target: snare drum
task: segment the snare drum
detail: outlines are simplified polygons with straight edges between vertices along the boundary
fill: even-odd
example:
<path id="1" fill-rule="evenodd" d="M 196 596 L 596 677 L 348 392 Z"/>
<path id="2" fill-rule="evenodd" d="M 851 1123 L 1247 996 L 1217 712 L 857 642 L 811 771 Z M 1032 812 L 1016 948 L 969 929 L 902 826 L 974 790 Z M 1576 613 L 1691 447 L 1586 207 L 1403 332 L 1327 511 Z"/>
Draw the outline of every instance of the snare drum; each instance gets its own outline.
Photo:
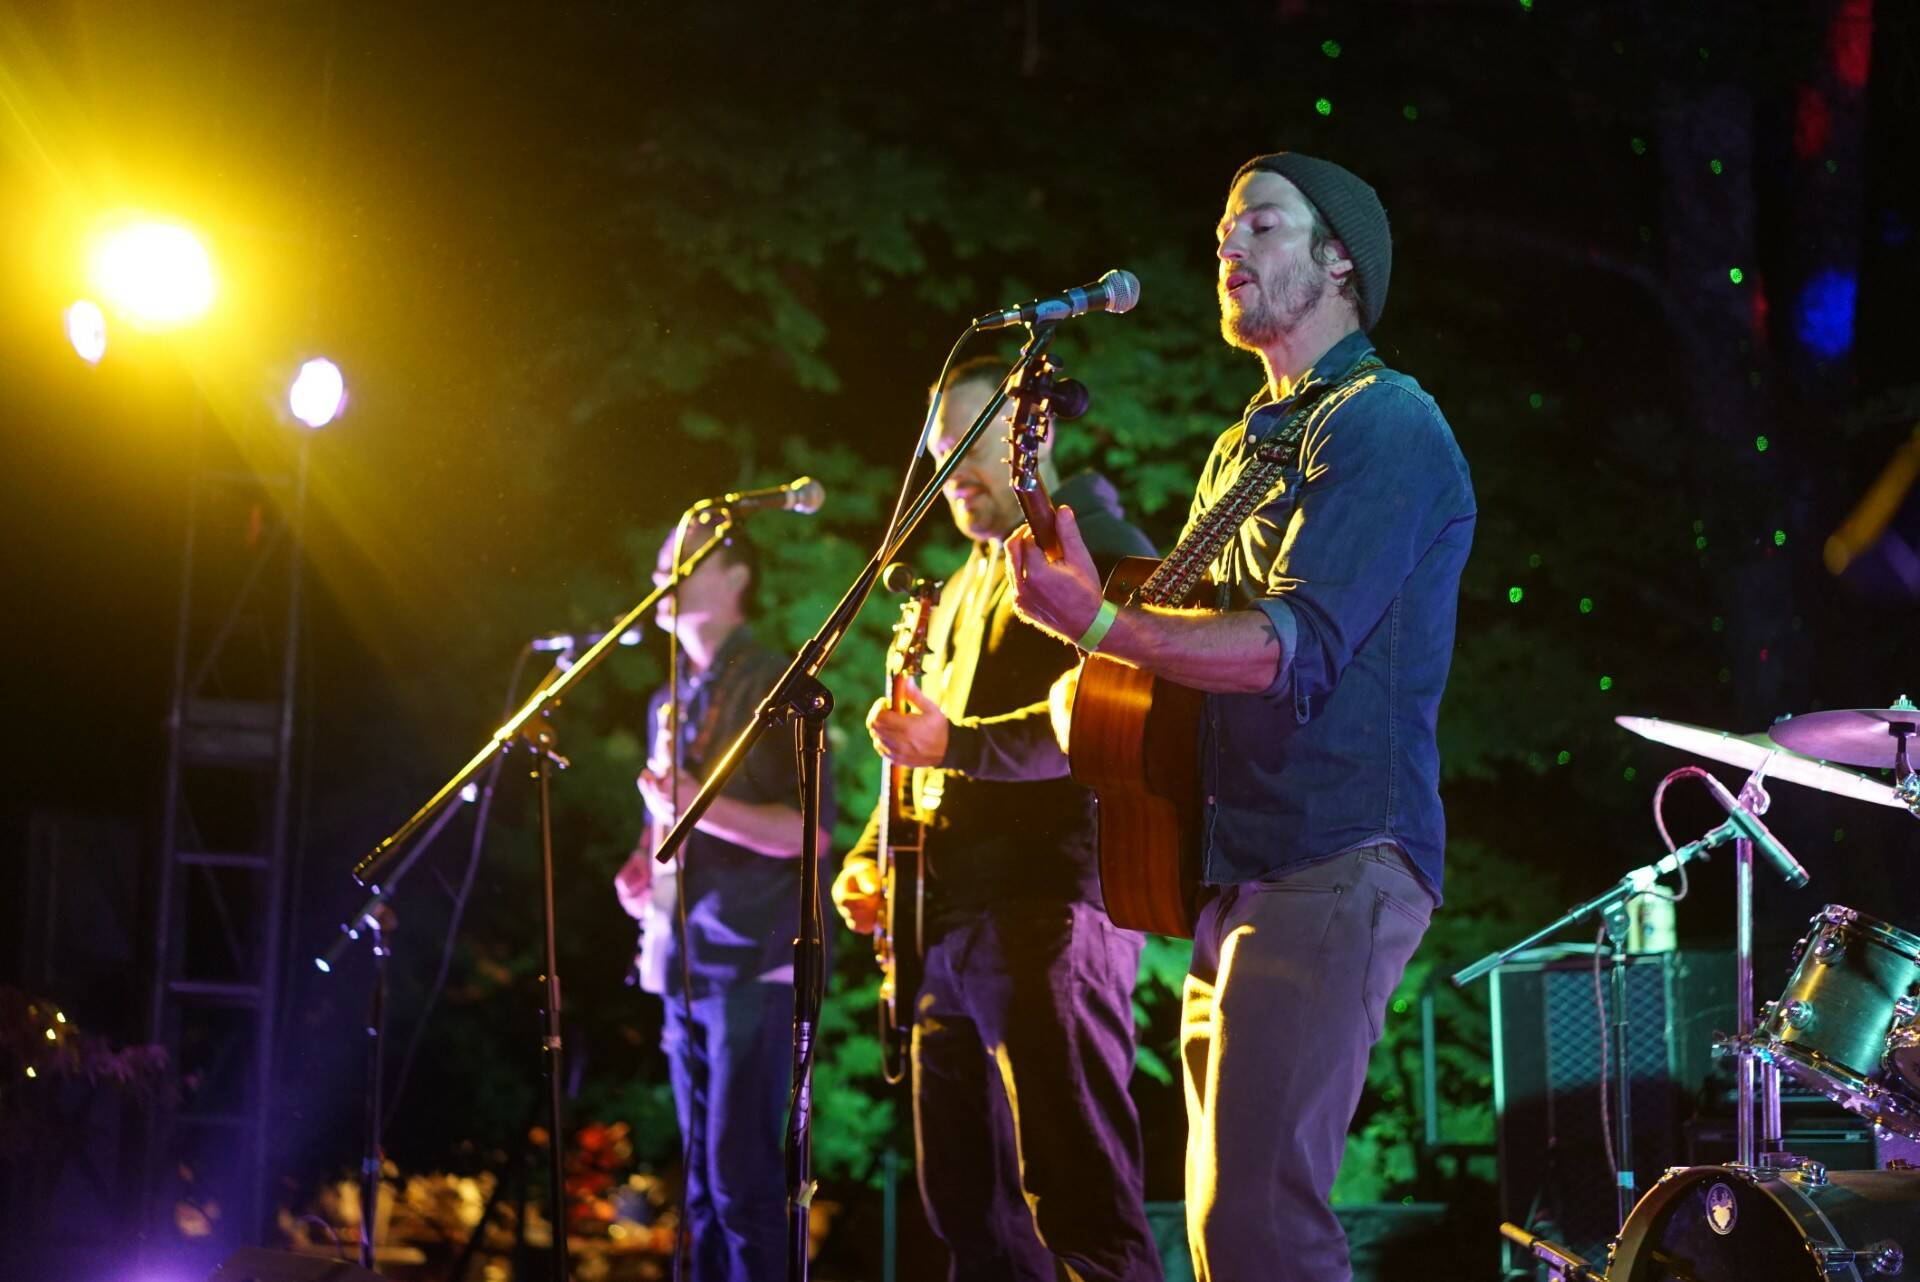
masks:
<path id="1" fill-rule="evenodd" d="M 1920 1052 L 1897 1045 L 1920 997 L 1920 938 L 1845 906 L 1829 905 L 1811 919 L 1811 931 L 1796 944 L 1793 976 L 1779 1001 L 1771 1005 L 1753 1040 L 1759 1054 L 1851 1111 L 1883 1128 L 1920 1137 Z"/>
<path id="2" fill-rule="evenodd" d="M 1920 1171 L 1825 1172 L 1817 1163 L 1781 1172 L 1714 1166 L 1670 1169 L 1637 1203 L 1617 1238 L 1606 1275 L 1610 1282 L 1864 1282 L 1900 1274 L 1907 1253 L 1920 1253 Z"/>

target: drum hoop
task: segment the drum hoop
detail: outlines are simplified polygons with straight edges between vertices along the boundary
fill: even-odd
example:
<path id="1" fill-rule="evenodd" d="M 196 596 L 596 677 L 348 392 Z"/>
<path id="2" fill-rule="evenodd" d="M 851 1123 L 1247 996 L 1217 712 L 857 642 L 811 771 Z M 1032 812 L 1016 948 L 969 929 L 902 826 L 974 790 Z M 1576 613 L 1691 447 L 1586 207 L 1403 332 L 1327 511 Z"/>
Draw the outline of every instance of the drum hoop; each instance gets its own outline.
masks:
<path id="1" fill-rule="evenodd" d="M 1904 1096 L 1809 1047 L 1804 1049 L 1771 1037 L 1764 1037 L 1755 1041 L 1754 1050 L 1758 1056 L 1785 1071 L 1863 1120 L 1909 1136 L 1920 1136 L 1920 1110 Z M 1872 1102 L 1877 1110 L 1871 1115 L 1859 1113 L 1835 1096 L 1828 1088 L 1837 1086 Z"/>
<path id="2" fill-rule="evenodd" d="M 1607 1270 L 1609 1278 L 1624 1259 L 1637 1264 L 1652 1224 L 1671 1202 L 1678 1200 L 1697 1181 L 1683 1177 L 1697 1177 L 1700 1183 L 1716 1177 L 1727 1182 L 1742 1181 L 1777 1207 L 1806 1239 L 1805 1246 L 1817 1278 L 1827 1276 L 1820 1252 L 1821 1247 L 1843 1247 L 1847 1244 L 1818 1203 L 1793 1181 L 1782 1177 L 1781 1173 L 1730 1166 L 1671 1167 L 1634 1205 L 1620 1233 L 1615 1236 Z M 1801 1210 L 1784 1202 L 1781 1191 L 1790 1190 L 1799 1204 L 1814 1215 L 1827 1241 L 1814 1243 Z M 1623 1282 L 1634 1282 L 1623 1272 Z M 1641 1216 L 1644 1207 L 1649 1214 Z"/>
<path id="3" fill-rule="evenodd" d="M 1920 937 L 1871 915 L 1839 904 L 1827 904 L 1812 920 L 1810 924 L 1825 925 L 1856 929 L 1871 937 L 1878 937 L 1887 947 L 1920 965 Z"/>

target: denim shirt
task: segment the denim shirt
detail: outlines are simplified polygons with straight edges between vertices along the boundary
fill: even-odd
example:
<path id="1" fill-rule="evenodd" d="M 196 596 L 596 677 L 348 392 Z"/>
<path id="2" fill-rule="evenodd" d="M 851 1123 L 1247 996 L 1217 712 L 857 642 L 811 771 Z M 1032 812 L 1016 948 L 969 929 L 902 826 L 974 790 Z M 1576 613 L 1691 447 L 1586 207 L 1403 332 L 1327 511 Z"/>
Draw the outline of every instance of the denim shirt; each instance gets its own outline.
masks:
<path id="1" fill-rule="evenodd" d="M 1255 881 L 1364 846 L 1388 841 L 1402 849 L 1437 902 L 1441 892 L 1445 828 L 1438 786 L 1437 716 L 1453 650 L 1460 574 L 1469 551 L 1477 512 L 1468 469 L 1445 417 L 1412 377 L 1384 368 L 1338 405 L 1314 412 L 1302 438 L 1298 466 L 1283 476 L 1208 570 L 1221 609 L 1258 608 L 1272 620 L 1285 656 L 1272 686 L 1260 693 L 1207 695 L 1202 730 L 1203 797 L 1202 878 L 1210 886 Z M 1215 444 L 1197 489 L 1188 526 L 1231 489 L 1262 438 L 1285 418 L 1294 401 L 1268 403 L 1263 394 Z M 1374 349 L 1358 331 L 1332 347 L 1300 384 L 1337 379 Z"/>

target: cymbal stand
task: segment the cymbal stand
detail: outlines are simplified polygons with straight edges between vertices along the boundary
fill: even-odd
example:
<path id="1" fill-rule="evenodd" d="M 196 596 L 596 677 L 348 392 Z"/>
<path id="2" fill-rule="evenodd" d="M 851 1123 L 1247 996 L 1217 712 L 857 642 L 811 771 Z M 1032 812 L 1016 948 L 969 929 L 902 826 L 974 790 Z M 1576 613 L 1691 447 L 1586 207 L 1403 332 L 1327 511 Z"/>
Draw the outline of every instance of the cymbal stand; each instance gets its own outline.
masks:
<path id="1" fill-rule="evenodd" d="M 1755 1052 L 1756 1007 L 1753 983 L 1753 883 L 1754 855 L 1752 843 L 1743 837 L 1735 840 L 1736 904 L 1736 1031 L 1733 1044 L 1736 1061 L 1736 1166 L 1756 1167 L 1761 1154 L 1781 1151 L 1782 1135 L 1779 1070 L 1771 1061 Z M 1764 815 L 1771 803 L 1763 781 L 1771 756 L 1751 772 L 1737 797 L 1754 815 Z"/>
<path id="2" fill-rule="evenodd" d="M 1889 731 L 1896 739 L 1895 760 L 1893 777 L 1895 795 L 1916 817 L 1920 817 L 1920 773 L 1916 773 L 1910 763 L 1908 745 L 1911 728 L 1903 723 L 1891 723 L 1888 727 Z"/>

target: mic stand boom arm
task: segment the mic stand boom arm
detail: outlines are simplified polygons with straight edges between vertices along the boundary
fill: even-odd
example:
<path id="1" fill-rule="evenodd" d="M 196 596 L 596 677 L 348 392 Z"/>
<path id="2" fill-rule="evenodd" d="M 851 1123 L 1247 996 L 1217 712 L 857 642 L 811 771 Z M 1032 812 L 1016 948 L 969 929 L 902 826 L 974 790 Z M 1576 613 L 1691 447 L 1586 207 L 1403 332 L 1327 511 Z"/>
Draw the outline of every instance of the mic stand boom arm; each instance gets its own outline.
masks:
<path id="1" fill-rule="evenodd" d="M 1455 973 L 1450 982 L 1463 988 L 1500 966 L 1516 954 L 1537 944 L 1568 926 L 1621 905 L 1629 899 L 1652 889 L 1658 877 L 1696 859 L 1705 860 L 1712 848 L 1740 836 L 1738 829 L 1730 819 L 1695 841 L 1678 848 L 1655 863 L 1635 869 L 1602 894 L 1569 910 L 1558 919 L 1521 940 Z"/>
<path id="2" fill-rule="evenodd" d="M 489 761 L 509 746 L 531 719 L 553 705 L 576 683 L 597 667 L 610 651 L 619 646 L 621 636 L 644 622 L 663 595 L 676 589 L 721 542 L 732 526 L 732 515 L 721 508 L 711 538 L 680 564 L 678 574 L 646 595 L 563 672 L 557 668 L 469 761 L 403 824 L 357 863 L 351 873 L 361 885 L 376 886 L 383 872 L 420 828 L 430 822 Z"/>
<path id="3" fill-rule="evenodd" d="M 793 725 L 800 781 L 803 842 L 801 851 L 799 933 L 795 941 L 794 984 L 793 1075 L 785 1150 L 789 1197 L 788 1282 L 807 1281 L 810 1209 L 814 1186 L 810 1172 L 810 1086 L 815 1036 L 825 977 L 819 929 L 818 839 L 825 722 L 833 706 L 833 695 L 817 678 L 882 575 L 939 496 L 943 485 L 1006 403 L 1013 370 L 897 522 L 816 633 L 802 647 L 758 707 L 752 719 L 712 767 L 700 790 L 655 851 L 656 861 L 668 862 L 763 734 L 781 723 Z M 1056 326 L 1050 322 L 1030 326 L 1031 336 L 1015 366 L 1022 374 L 1045 356 Z"/>

